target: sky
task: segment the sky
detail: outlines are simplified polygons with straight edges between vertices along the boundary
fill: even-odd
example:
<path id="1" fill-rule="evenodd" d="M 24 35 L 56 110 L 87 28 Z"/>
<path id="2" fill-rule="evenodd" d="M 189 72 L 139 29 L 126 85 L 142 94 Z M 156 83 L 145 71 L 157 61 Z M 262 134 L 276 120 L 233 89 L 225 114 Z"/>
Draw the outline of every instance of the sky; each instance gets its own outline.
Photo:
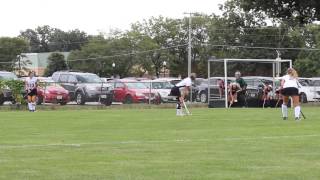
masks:
<path id="1" fill-rule="evenodd" d="M 112 29 L 126 30 L 130 28 L 130 24 L 147 19 L 153 16 L 156 17 L 160 16 L 175 18 L 181 18 L 184 16 L 184 12 L 197 12 L 209 14 L 221 14 L 218 4 L 222 4 L 227 0 L 0 0 L 0 20 L 1 24 L 0 31 L 0 36 L 7 36 L 11 37 L 18 36 L 21 30 L 29 29 L 34 29 L 38 26 L 47 25 L 67 31 L 74 29 L 79 29 L 84 31 L 91 35 L 99 34 L 99 32 L 103 32 L 107 33 Z"/>

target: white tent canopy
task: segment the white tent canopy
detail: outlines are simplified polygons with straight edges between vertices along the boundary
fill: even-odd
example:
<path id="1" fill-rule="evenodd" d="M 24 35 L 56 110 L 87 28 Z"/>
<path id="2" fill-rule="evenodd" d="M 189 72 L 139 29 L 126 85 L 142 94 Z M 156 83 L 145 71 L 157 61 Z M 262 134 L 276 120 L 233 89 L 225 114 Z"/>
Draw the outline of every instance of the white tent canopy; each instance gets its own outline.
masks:
<path id="1" fill-rule="evenodd" d="M 252 62 L 257 63 L 263 63 L 272 64 L 273 74 L 273 78 L 280 75 L 281 68 L 281 64 L 284 63 L 289 63 L 289 66 L 291 69 L 292 65 L 292 60 L 286 59 L 279 59 L 281 58 L 273 59 L 218 59 L 212 58 L 208 60 L 208 103 L 210 103 L 210 87 L 211 67 L 211 63 L 214 62 L 219 62 L 224 63 L 224 82 L 227 83 L 227 72 L 228 66 L 227 68 L 228 63 L 232 62 L 245 63 L 247 62 L 248 63 Z M 228 87 L 229 86 L 225 85 L 225 107 L 228 108 Z"/>

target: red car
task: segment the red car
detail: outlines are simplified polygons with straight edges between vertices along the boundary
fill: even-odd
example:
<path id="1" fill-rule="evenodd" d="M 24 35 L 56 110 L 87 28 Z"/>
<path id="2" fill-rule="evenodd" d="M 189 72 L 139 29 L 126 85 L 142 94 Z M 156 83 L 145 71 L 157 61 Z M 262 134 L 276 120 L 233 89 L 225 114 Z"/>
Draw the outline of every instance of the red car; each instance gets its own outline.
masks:
<path id="1" fill-rule="evenodd" d="M 121 79 L 117 80 L 114 80 L 109 82 L 114 84 L 114 96 L 113 101 L 118 102 L 122 102 L 127 104 L 136 103 L 149 103 L 149 98 L 152 103 L 157 104 L 161 102 L 161 99 L 159 95 L 156 91 L 148 89 L 144 84 L 144 83 L 134 80 L 128 79 Z"/>
<path id="2" fill-rule="evenodd" d="M 61 86 L 53 81 L 49 80 L 44 80 L 40 79 L 39 85 L 37 90 L 38 94 L 37 99 L 37 103 L 38 105 L 44 103 L 42 102 L 49 103 L 53 103 L 57 104 L 66 105 L 70 100 L 69 96 L 69 92 L 66 90 Z"/>

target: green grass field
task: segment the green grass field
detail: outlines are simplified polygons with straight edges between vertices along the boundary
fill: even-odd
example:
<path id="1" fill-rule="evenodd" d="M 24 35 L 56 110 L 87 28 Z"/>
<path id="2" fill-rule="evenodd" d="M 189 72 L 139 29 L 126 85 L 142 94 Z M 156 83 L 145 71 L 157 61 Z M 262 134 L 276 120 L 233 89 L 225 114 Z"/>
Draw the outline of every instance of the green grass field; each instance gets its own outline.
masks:
<path id="1" fill-rule="evenodd" d="M 131 109 L 113 110 L 49 111 L 39 111 L 35 113 L 21 112 L 0 112 L 0 179 L 10 180 L 15 179 L 106 179 L 133 180 L 208 179 L 268 179 L 293 180 L 297 179 L 316 180 L 320 179 L 320 125 L 319 108 L 303 108 L 303 110 L 308 119 L 300 122 L 295 122 L 292 117 L 287 121 L 283 121 L 280 117 L 280 109 L 192 109 L 193 116 L 183 117 L 175 117 L 175 110 L 163 109 L 135 110 Z"/>

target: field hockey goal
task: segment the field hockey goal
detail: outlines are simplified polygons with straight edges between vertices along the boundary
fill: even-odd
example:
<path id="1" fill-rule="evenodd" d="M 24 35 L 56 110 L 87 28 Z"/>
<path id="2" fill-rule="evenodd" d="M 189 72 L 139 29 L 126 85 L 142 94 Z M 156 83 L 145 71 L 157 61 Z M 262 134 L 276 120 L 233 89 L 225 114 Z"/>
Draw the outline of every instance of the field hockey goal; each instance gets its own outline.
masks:
<path id="1" fill-rule="evenodd" d="M 223 107 L 228 108 L 228 82 L 235 80 L 234 77 L 235 64 L 241 64 L 242 68 L 237 70 L 241 70 L 246 76 L 246 69 L 249 65 L 253 65 L 258 64 L 264 66 L 268 66 L 270 71 L 268 77 L 274 80 L 281 75 L 283 70 L 287 68 L 292 67 L 292 60 L 288 59 L 283 59 L 279 58 L 275 59 L 220 59 L 210 58 L 208 61 L 208 89 L 207 93 L 209 107 Z M 257 72 L 254 76 L 258 76 Z M 233 70 L 231 73 L 231 67 Z M 274 83 L 273 86 L 274 88 Z"/>

